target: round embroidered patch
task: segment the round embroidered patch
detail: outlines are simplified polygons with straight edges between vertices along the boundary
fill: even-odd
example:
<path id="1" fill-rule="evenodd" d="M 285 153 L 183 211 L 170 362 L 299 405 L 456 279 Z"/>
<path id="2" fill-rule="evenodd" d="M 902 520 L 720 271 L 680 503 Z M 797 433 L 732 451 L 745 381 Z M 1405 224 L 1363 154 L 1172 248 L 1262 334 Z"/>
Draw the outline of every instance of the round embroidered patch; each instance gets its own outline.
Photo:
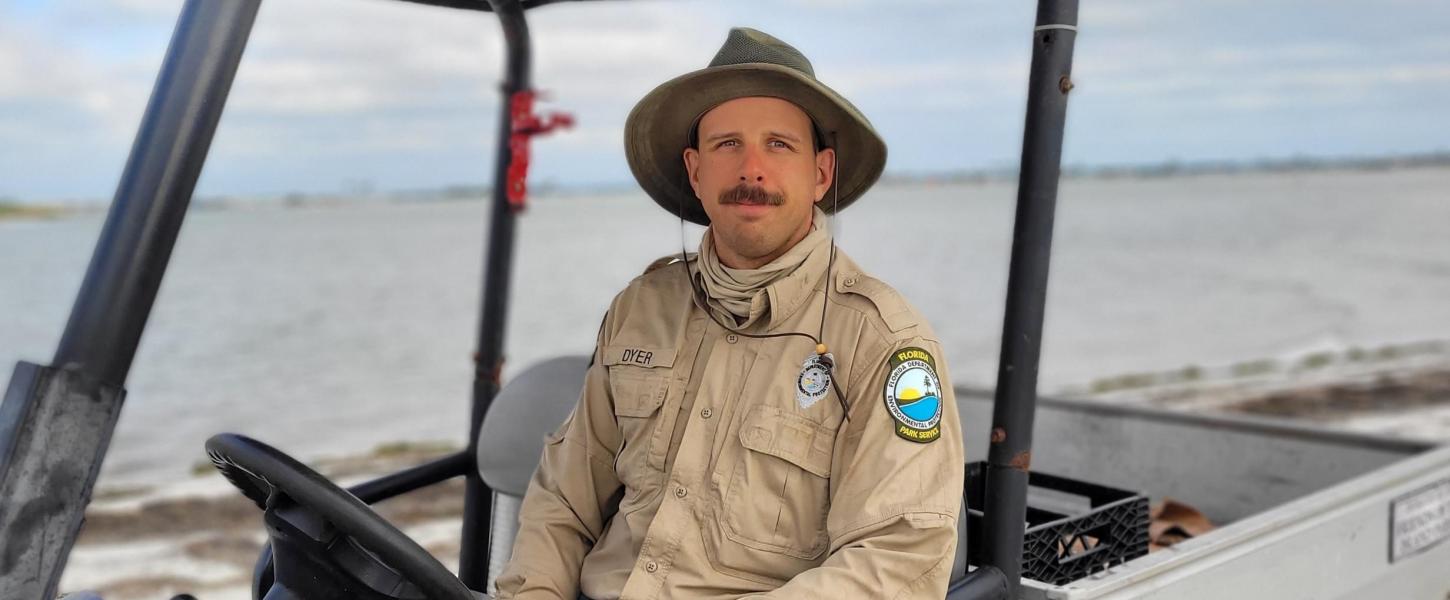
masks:
<path id="1" fill-rule="evenodd" d="M 909 347 L 893 353 L 889 361 L 890 373 L 886 381 L 884 393 L 886 406 L 893 419 L 895 432 L 899 437 L 913 442 L 926 443 L 937 439 L 941 436 L 940 422 L 943 411 L 940 380 L 935 371 L 934 359 L 925 349 Z"/>
<path id="2" fill-rule="evenodd" d="M 796 397 L 799 406 L 803 409 L 808 408 L 824 397 L 831 386 L 831 372 L 829 368 L 822 360 L 821 356 L 813 353 L 805 359 L 797 382 Z M 828 361 L 834 358 L 828 352 L 825 356 Z"/>

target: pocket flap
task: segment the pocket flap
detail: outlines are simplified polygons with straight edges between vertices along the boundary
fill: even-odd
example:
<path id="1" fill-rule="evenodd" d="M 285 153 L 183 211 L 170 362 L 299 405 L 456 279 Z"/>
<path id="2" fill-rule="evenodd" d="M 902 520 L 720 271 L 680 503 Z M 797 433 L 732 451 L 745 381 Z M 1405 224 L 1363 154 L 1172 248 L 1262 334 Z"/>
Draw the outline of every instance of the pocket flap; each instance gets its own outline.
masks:
<path id="1" fill-rule="evenodd" d="M 830 477 L 835 431 L 803 416 L 765 405 L 758 405 L 751 408 L 740 429 L 739 435 L 742 445 L 751 450 L 778 457 L 820 477 Z"/>
<path id="2" fill-rule="evenodd" d="M 609 367 L 610 384 L 613 397 L 615 414 L 619 416 L 634 417 L 649 417 L 658 410 L 668 394 L 670 369 L 648 369 L 623 365 Z"/>
<path id="3" fill-rule="evenodd" d="M 602 348 L 601 356 L 602 364 L 606 366 L 625 365 L 647 368 L 672 368 L 676 353 L 674 348 L 655 346 L 625 345 L 607 345 Z"/>
<path id="4" fill-rule="evenodd" d="M 675 353 L 674 348 L 627 345 L 608 345 L 601 350 L 601 361 L 608 368 L 615 415 L 629 417 L 650 417 L 660 408 L 668 393 Z"/>

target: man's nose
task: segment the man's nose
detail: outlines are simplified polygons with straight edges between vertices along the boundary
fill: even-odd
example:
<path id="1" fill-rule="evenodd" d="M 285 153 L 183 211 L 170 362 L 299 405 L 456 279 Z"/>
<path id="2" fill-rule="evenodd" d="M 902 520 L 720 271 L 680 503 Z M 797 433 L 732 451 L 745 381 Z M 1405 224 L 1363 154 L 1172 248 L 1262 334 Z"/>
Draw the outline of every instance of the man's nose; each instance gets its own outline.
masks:
<path id="1" fill-rule="evenodd" d="M 744 153 L 744 157 L 739 178 L 741 183 L 746 183 L 763 184 L 765 176 L 764 162 L 759 149 L 754 147 L 747 147 Z"/>

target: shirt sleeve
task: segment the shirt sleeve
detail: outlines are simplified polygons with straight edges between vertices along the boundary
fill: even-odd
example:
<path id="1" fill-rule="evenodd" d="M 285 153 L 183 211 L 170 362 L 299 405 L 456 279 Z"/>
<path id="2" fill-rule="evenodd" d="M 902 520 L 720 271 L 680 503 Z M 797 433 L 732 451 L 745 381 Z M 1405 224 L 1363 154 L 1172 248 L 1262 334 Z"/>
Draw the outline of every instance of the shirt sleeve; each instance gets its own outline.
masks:
<path id="1" fill-rule="evenodd" d="M 847 390 L 851 412 L 834 459 L 833 472 L 842 474 L 833 491 L 827 522 L 831 554 L 820 566 L 803 572 L 777 589 L 750 599 L 944 598 L 958 541 L 956 524 L 963 495 L 964 459 L 961 429 L 954 394 L 946 375 L 938 343 L 919 337 L 895 345 L 877 364 Z M 932 438 L 929 420 L 914 419 L 926 415 L 924 406 L 901 412 L 899 402 L 932 396 L 932 392 L 901 381 L 921 375 L 909 372 L 921 364 L 903 365 L 904 360 L 919 359 L 926 353 L 937 378 L 940 436 Z M 913 391 L 888 400 L 893 380 L 901 390 L 911 387 Z"/>
<path id="2" fill-rule="evenodd" d="M 601 536 L 618 500 L 622 487 L 613 466 L 621 435 L 613 414 L 607 368 L 601 364 L 599 352 L 606 327 L 601 327 L 600 339 L 589 367 L 579 402 L 564 424 L 547 439 L 540 462 L 523 499 L 512 557 L 496 581 L 496 598 L 501 599 L 535 600 L 550 599 L 575 600 L 578 595 L 580 570 L 585 556 Z"/>

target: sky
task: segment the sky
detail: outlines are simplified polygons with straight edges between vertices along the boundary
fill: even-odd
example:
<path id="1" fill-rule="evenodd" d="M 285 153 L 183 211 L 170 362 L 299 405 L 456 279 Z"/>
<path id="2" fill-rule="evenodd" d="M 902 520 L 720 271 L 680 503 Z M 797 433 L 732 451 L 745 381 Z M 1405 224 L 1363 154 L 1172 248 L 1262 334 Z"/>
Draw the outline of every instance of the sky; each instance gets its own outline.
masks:
<path id="1" fill-rule="evenodd" d="M 1450 150 L 1450 3 L 1443 0 L 1199 0 L 1082 0 L 1064 152 L 1066 165 L 1092 166 L 1303 157 L 1381 156 Z M 1035 3 L 1021 0 L 647 0 L 555 4 L 530 12 L 538 87 L 548 99 L 539 109 L 572 112 L 578 127 L 535 141 L 530 182 L 582 187 L 631 183 L 622 148 L 622 123 L 634 103 L 656 84 L 706 65 L 732 25 L 756 26 L 798 47 L 813 61 L 818 77 L 861 108 L 889 144 L 888 172 L 901 175 L 1015 167 L 1020 151 Z M 201 196 L 386 191 L 486 184 L 491 178 L 504 46 L 494 16 L 386 0 L 268 0 L 263 2 L 196 192 Z M 0 198 L 40 201 L 110 198 L 122 171 L 182 0 L 8 0 L 0 3 Z"/>

